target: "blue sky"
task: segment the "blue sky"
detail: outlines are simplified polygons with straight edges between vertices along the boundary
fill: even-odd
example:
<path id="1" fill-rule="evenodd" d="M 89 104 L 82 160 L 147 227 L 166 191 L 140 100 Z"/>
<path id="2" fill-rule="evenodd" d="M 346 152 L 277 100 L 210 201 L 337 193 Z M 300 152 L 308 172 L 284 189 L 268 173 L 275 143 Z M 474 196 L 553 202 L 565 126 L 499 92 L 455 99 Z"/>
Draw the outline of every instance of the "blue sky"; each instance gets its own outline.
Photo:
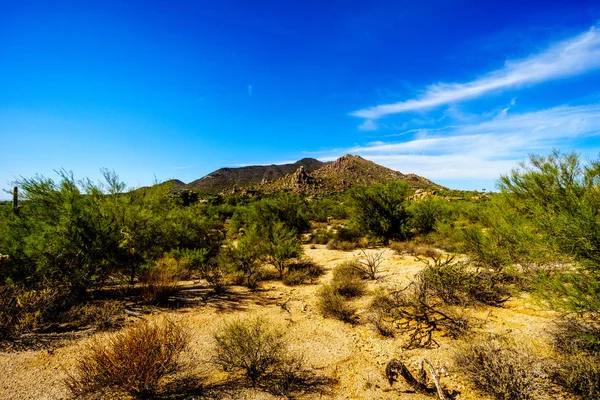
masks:
<path id="1" fill-rule="evenodd" d="M 0 0 L 0 189 L 7 189 L 15 178 L 40 174 L 53 177 L 55 169 L 72 170 L 77 177 L 99 178 L 101 167 L 113 169 L 133 188 L 174 177 L 189 182 L 223 166 L 280 163 L 307 157 L 331 160 L 346 153 L 356 154 L 405 173 L 416 173 L 456 189 L 493 189 L 496 177 L 514 167 L 530 153 L 546 153 L 555 147 L 596 158 L 600 150 L 600 4 L 582 1 L 328 1 L 58 1 Z"/>

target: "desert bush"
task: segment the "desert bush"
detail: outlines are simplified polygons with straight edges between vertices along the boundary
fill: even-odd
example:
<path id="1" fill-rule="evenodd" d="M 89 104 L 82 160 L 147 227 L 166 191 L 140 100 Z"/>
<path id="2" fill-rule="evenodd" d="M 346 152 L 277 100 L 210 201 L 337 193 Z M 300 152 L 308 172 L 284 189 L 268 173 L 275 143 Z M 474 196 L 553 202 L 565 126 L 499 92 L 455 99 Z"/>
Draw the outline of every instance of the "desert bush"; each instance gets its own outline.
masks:
<path id="1" fill-rule="evenodd" d="M 38 290 L 27 290 L 23 286 L 16 284 L 9 283 L 0 286 L 0 340 L 13 339 L 23 333 L 33 330 L 42 320 L 47 309 L 52 306 L 53 299 L 56 297 L 55 291 L 50 289 Z"/>
<path id="2" fill-rule="evenodd" d="M 307 281 L 312 281 L 325 273 L 323 267 L 308 259 L 301 259 L 288 264 L 288 271 L 283 280 L 284 284 L 291 286 L 303 284 Z"/>
<path id="3" fill-rule="evenodd" d="M 244 277 L 246 286 L 250 288 L 256 288 L 258 283 L 257 279 L 260 275 L 265 257 L 265 247 L 263 241 L 255 229 L 249 229 L 242 237 L 237 240 L 237 243 L 230 242 L 226 247 L 224 247 L 219 255 L 219 261 L 225 270 L 236 273 L 241 273 Z"/>
<path id="4" fill-rule="evenodd" d="M 552 377 L 555 382 L 562 386 L 570 392 L 586 399 L 591 399 L 600 398 L 600 356 L 596 355 L 580 354 L 567 355 L 559 359 L 552 372 Z"/>
<path id="5" fill-rule="evenodd" d="M 117 333 L 103 340 L 99 338 L 94 339 L 88 346 L 84 354 L 78 359 L 74 373 L 65 380 L 65 384 L 72 394 L 76 396 L 87 394 L 100 393 L 105 390 L 115 390 L 129 393 L 136 396 L 145 395 L 156 391 L 162 380 L 170 374 L 176 372 L 180 365 L 179 360 L 181 355 L 187 347 L 189 340 L 188 334 L 181 325 L 167 318 L 158 322 L 152 323 L 144 321 Z"/>
<path id="6" fill-rule="evenodd" d="M 451 305 L 470 305 L 477 304 L 498 305 L 506 301 L 511 295 L 503 283 L 503 275 L 499 272 L 472 268 L 467 263 L 454 261 L 454 256 L 439 257 L 433 256 L 432 261 L 426 260 L 426 266 L 421 273 L 422 279 L 431 295 L 438 297 L 445 303 Z"/>
<path id="7" fill-rule="evenodd" d="M 330 240 L 334 239 L 335 235 L 333 231 L 325 229 L 319 229 L 314 233 L 313 238 L 313 242 L 317 244 L 328 244 Z"/>
<path id="8" fill-rule="evenodd" d="M 578 319 L 573 317 L 569 317 L 556 322 L 553 331 L 553 342 L 556 348 L 565 354 L 570 354 L 584 352 L 590 354 L 596 354 L 600 355 L 600 322 L 589 320 Z"/>
<path id="9" fill-rule="evenodd" d="M 441 331 L 453 338 L 462 336 L 469 332 L 475 319 L 470 317 L 465 311 L 457 312 L 454 308 L 446 307 L 438 297 L 432 296 L 422 275 L 417 275 L 414 281 L 402 290 L 397 290 L 386 293 L 380 292 L 374 298 L 368 310 L 368 320 L 382 336 L 395 336 L 396 332 L 406 335 L 402 346 L 407 349 L 439 347 L 432 334 L 436 331 Z"/>
<path id="10" fill-rule="evenodd" d="M 568 318 L 558 321 L 553 331 L 553 341 L 556 348 L 560 351 L 560 356 L 555 365 L 552 372 L 552 377 L 555 382 L 564 387 L 570 392 L 585 398 L 600 398 L 600 325 L 597 321 Z"/>
<path id="11" fill-rule="evenodd" d="M 394 322 L 394 314 L 393 310 L 396 304 L 392 296 L 382 291 L 375 294 L 368 310 L 367 320 L 381 336 L 388 337 L 395 337 L 396 329 Z"/>
<path id="12" fill-rule="evenodd" d="M 293 286 L 300 285 L 304 283 L 310 279 L 310 275 L 308 271 L 302 270 L 295 270 L 289 272 L 284 276 L 283 281 L 284 285 Z"/>
<path id="13" fill-rule="evenodd" d="M 396 251 L 399 255 L 410 254 L 416 257 L 436 257 L 442 254 L 440 251 L 430 245 L 423 243 L 417 243 L 414 241 L 404 241 L 402 242 L 392 242 L 389 246 L 392 250 Z"/>
<path id="14" fill-rule="evenodd" d="M 327 249 L 331 250 L 352 251 L 360 247 L 360 244 L 357 242 L 351 242 L 343 241 L 343 242 L 336 239 L 331 239 L 327 244 Z"/>
<path id="15" fill-rule="evenodd" d="M 331 284 L 325 284 L 320 289 L 318 293 L 318 307 L 322 315 L 338 319 L 345 322 L 354 323 L 356 310 L 351 306 L 346 297 L 340 294 L 335 286 Z"/>
<path id="16" fill-rule="evenodd" d="M 411 217 L 411 226 L 418 234 L 427 234 L 434 231 L 437 223 L 446 219 L 450 213 L 448 203 L 436 198 L 426 198 L 428 199 L 412 201 L 408 207 Z"/>
<path id="17" fill-rule="evenodd" d="M 468 378 L 478 390 L 499 400 L 513 400 L 544 399 L 548 398 L 548 382 L 545 364 L 530 347 L 520 344 L 509 338 L 496 336 L 465 345 L 455 354 L 455 361 L 458 367 L 462 369 Z"/>
<path id="18" fill-rule="evenodd" d="M 385 252 L 385 250 L 379 252 L 373 253 L 368 253 L 362 249 L 361 255 L 358 259 L 356 265 L 360 272 L 363 277 L 374 280 L 377 279 L 377 274 L 379 273 L 379 269 L 384 260 L 383 259 L 383 255 Z"/>
<path id="19" fill-rule="evenodd" d="M 283 332 L 273 328 L 270 322 L 261 318 L 253 318 L 255 319 L 238 320 L 230 323 L 213 335 L 216 343 L 213 362 L 227 371 L 241 372 L 250 383 L 254 386 L 267 376 L 272 375 L 283 365 L 286 359 L 287 345 Z"/>
<path id="20" fill-rule="evenodd" d="M 335 239 L 341 242 L 357 242 L 361 238 L 361 234 L 359 230 L 355 224 L 351 226 L 339 226 L 335 233 Z"/>
<path id="21" fill-rule="evenodd" d="M 302 258 L 292 262 L 288 266 L 288 272 L 299 271 L 307 271 L 309 278 L 317 278 L 325 273 L 324 267 L 318 264 L 309 258 Z"/>
<path id="22" fill-rule="evenodd" d="M 177 293 L 180 289 L 178 284 L 179 276 L 182 270 L 178 261 L 174 258 L 170 256 L 166 256 L 156 261 L 153 267 L 142 277 L 143 293 L 146 300 L 153 303 L 162 304 L 168 302 L 169 298 Z"/>
<path id="23" fill-rule="evenodd" d="M 83 326 L 92 326 L 99 330 L 109 330 L 121 327 L 125 320 L 124 315 L 125 307 L 123 302 L 111 300 L 86 303 L 77 305 L 68 310 L 61 318 L 62 321 L 74 323 Z"/>
<path id="24" fill-rule="evenodd" d="M 332 286 L 338 294 L 348 298 L 357 297 L 363 295 L 366 290 L 366 283 L 364 282 L 360 266 L 356 261 L 350 261 L 346 262 L 343 262 L 336 266 L 333 271 Z"/>

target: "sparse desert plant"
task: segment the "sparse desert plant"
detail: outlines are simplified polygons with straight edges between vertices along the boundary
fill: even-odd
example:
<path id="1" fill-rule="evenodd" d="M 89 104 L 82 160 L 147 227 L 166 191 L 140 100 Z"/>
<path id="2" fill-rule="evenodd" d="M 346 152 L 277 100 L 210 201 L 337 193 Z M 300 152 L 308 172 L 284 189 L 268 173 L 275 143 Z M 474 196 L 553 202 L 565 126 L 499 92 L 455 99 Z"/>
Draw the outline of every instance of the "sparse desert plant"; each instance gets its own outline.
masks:
<path id="1" fill-rule="evenodd" d="M 406 335 L 403 347 L 407 349 L 439 347 L 432 334 L 436 331 L 441 331 L 454 338 L 461 336 L 467 333 L 471 327 L 473 319 L 463 312 L 458 312 L 452 308 L 445 306 L 439 298 L 431 296 L 421 275 L 417 275 L 414 279 L 405 289 L 377 294 L 373 300 L 369 310 L 369 320 L 382 336 L 394 336 L 396 331 Z"/>
<path id="2" fill-rule="evenodd" d="M 283 282 L 285 285 L 292 286 L 300 285 L 304 283 L 310 279 L 310 274 L 305 270 L 294 270 L 289 272 L 283 277 Z"/>
<path id="3" fill-rule="evenodd" d="M 445 255 L 433 256 L 431 260 L 422 260 L 427 265 L 421 273 L 422 278 L 431 294 L 438 297 L 448 305 L 470 305 L 477 304 L 498 305 L 504 302 L 510 297 L 510 293 L 503 283 L 503 272 L 493 271 L 471 267 L 466 262 L 454 261 L 454 256 Z"/>
<path id="4" fill-rule="evenodd" d="M 368 313 L 367 320 L 381 336 L 388 337 L 394 337 L 396 332 L 396 328 L 394 324 L 394 315 L 393 310 L 396 304 L 392 297 L 382 291 L 376 293 L 369 308 Z"/>
<path id="5" fill-rule="evenodd" d="M 313 280 L 324 274 L 324 270 L 322 266 L 307 258 L 303 258 L 289 264 L 288 267 L 288 271 L 283 279 L 284 284 L 291 286 L 303 284 L 307 281 L 313 282 Z"/>
<path id="6" fill-rule="evenodd" d="M 325 273 L 324 267 L 318 264 L 309 258 L 302 258 L 292 262 L 288 266 L 288 271 L 292 272 L 295 271 L 306 271 L 311 278 L 317 278 Z"/>
<path id="7" fill-rule="evenodd" d="M 83 326 L 92 326 L 101 331 L 114 329 L 122 326 L 124 322 L 124 315 L 125 307 L 123 302 L 112 300 L 107 300 L 80 304 L 73 307 L 60 318 L 66 322 L 71 322 Z"/>
<path id="8" fill-rule="evenodd" d="M 414 241 L 403 241 L 401 242 L 392 242 L 389 246 L 392 250 L 396 251 L 400 255 L 409 254 L 418 257 L 431 257 L 429 258 L 440 256 L 441 252 L 439 250 L 428 244 L 422 243 L 417 243 Z"/>
<path id="9" fill-rule="evenodd" d="M 317 244 L 326 244 L 335 237 L 335 233 L 331 230 L 325 229 L 319 229 L 314 233 L 313 238 L 313 242 Z"/>
<path id="10" fill-rule="evenodd" d="M 144 296 L 147 301 L 158 304 L 163 304 L 168 302 L 169 298 L 177 293 L 180 289 L 178 285 L 179 276 L 181 272 L 180 264 L 174 257 L 166 256 L 156 261 L 153 267 L 142 278 Z"/>
<path id="11" fill-rule="evenodd" d="M 338 319 L 345 322 L 354 323 L 356 311 L 344 296 L 339 293 L 334 285 L 330 284 L 325 284 L 320 289 L 318 293 L 318 307 L 320 311 L 324 316 Z"/>
<path id="12" fill-rule="evenodd" d="M 287 345 L 283 332 L 273 328 L 270 322 L 261 318 L 253 318 L 231 322 L 217 332 L 214 336 L 216 344 L 213 362 L 227 371 L 240 372 L 255 387 L 264 377 L 274 374 L 276 370 L 280 368 L 286 357 Z"/>
<path id="13" fill-rule="evenodd" d="M 360 265 L 355 260 L 341 263 L 333 269 L 333 274 L 332 285 L 337 293 L 347 298 L 357 297 L 363 295 L 366 290 L 366 284 L 363 280 L 361 275 Z"/>
<path id="14" fill-rule="evenodd" d="M 378 252 L 372 253 L 368 253 L 364 250 L 360 250 L 362 255 L 358 259 L 357 267 L 361 273 L 365 278 L 373 280 L 377 279 L 377 274 L 379 273 L 379 269 L 384 260 L 383 259 L 383 255 L 385 252 L 385 250 Z"/>
<path id="15" fill-rule="evenodd" d="M 594 321 L 568 318 L 558 322 L 553 332 L 553 339 L 555 347 L 559 350 L 560 356 L 552 372 L 552 377 L 555 382 L 564 387 L 570 392 L 585 398 L 600 398 L 600 324 Z"/>
<path id="16" fill-rule="evenodd" d="M 23 286 L 16 284 L 9 283 L 0 286 L 0 340 L 13 339 L 21 334 L 36 328 L 42 320 L 47 309 L 53 306 L 53 301 L 57 296 L 57 292 L 51 289 L 35 290 L 27 290 Z"/>
<path id="17" fill-rule="evenodd" d="M 180 366 L 179 361 L 181 355 L 187 347 L 189 340 L 186 330 L 179 324 L 167 318 L 154 323 L 144 321 L 122 331 L 116 333 L 104 340 L 99 338 L 93 339 L 82 356 L 78 359 L 74 374 L 69 376 L 65 381 L 67 387 L 73 395 L 77 396 L 102 392 L 106 390 L 114 390 L 129 393 L 136 396 L 146 395 L 157 390 L 162 380 L 170 374 L 176 372 Z"/>
<path id="18" fill-rule="evenodd" d="M 512 338 L 496 336 L 465 345 L 455 354 L 455 362 L 464 372 L 477 389 L 499 400 L 515 400 L 544 399 L 548 398 L 548 382 L 545 364 L 541 358 L 537 356 L 532 348 L 516 342 Z"/>
<path id="19" fill-rule="evenodd" d="M 340 241 L 336 239 L 331 239 L 327 244 L 327 249 L 331 250 L 352 251 L 360 247 L 360 245 L 358 242 Z"/>

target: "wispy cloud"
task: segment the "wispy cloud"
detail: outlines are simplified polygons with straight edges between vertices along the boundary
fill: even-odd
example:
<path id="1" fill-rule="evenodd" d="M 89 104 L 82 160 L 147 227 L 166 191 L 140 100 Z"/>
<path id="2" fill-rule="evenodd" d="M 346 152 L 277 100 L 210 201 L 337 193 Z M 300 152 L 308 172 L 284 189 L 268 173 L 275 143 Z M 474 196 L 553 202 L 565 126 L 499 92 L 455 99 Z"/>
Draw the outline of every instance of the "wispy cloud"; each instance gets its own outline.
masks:
<path id="1" fill-rule="evenodd" d="M 358 129 L 364 131 L 370 131 L 377 130 L 378 128 L 377 124 L 372 120 L 365 120 L 363 123 L 358 126 Z"/>
<path id="2" fill-rule="evenodd" d="M 373 120 L 388 115 L 430 108 L 463 100 L 475 98 L 490 92 L 577 75 L 600 68 L 600 29 L 595 26 L 587 31 L 574 37 L 555 43 L 545 50 L 521 60 L 506 61 L 504 68 L 496 70 L 470 82 L 462 83 L 439 83 L 428 87 L 419 97 L 390 104 L 384 104 L 359 110 L 351 113 L 352 116 Z"/>
<path id="3" fill-rule="evenodd" d="M 532 112 L 518 114 L 506 113 L 500 118 L 489 116 L 477 122 L 460 123 L 440 129 L 420 129 L 414 133 L 413 140 L 398 142 L 376 142 L 361 146 L 337 150 L 322 154 L 320 158 L 325 160 L 332 159 L 346 153 L 357 154 L 386 166 L 406 173 L 413 172 L 434 179 L 494 179 L 513 168 L 531 152 L 543 152 L 553 147 L 575 147 L 576 141 L 600 135 L 600 103 L 580 106 L 563 106 Z"/>

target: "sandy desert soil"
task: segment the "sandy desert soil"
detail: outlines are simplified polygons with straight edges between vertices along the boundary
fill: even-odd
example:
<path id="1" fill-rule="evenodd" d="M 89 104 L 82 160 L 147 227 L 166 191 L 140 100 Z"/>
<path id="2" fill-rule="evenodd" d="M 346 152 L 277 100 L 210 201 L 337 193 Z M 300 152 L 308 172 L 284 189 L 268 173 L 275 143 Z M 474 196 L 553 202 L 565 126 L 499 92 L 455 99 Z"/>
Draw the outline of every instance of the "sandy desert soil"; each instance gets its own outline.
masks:
<path id="1" fill-rule="evenodd" d="M 306 364 L 327 382 L 319 391 L 300 394 L 296 398 L 315 399 L 407 399 L 418 400 L 432 398 L 410 392 L 410 387 L 403 382 L 397 382 L 391 388 L 384 375 L 385 364 L 391 358 L 400 358 L 414 373 L 425 357 L 441 371 L 442 383 L 447 387 L 460 393 L 456 399 L 481 399 L 460 375 L 452 363 L 452 354 L 462 341 L 438 336 L 439 348 L 433 349 L 401 350 L 402 338 L 382 338 L 367 324 L 350 325 L 337 320 L 324 318 L 317 312 L 316 293 L 321 284 L 331 279 L 333 269 L 339 262 L 357 257 L 360 251 L 348 252 L 327 249 L 321 244 L 315 248 L 305 247 L 306 256 L 325 267 L 327 273 L 312 284 L 288 287 L 277 281 L 262 282 L 260 289 L 254 293 L 243 287 L 233 287 L 229 294 L 218 297 L 207 296 L 208 290 L 201 282 L 185 282 L 188 303 L 175 310 L 155 310 L 144 318 L 158 318 L 164 314 L 179 320 L 189 328 L 192 336 L 191 353 L 187 356 L 185 376 L 206 387 L 218 388 L 226 376 L 211 365 L 210 360 L 213 333 L 230 320 L 246 316 L 263 316 L 284 329 L 289 335 L 293 351 L 303 355 Z M 0 399 L 65 399 L 69 396 L 62 381 L 74 364 L 77 357 L 93 337 L 110 333 L 87 334 L 83 332 L 69 340 L 47 349 L 0 353 Z M 503 307 L 482 307 L 472 310 L 472 314 L 487 322 L 480 330 L 484 332 L 506 332 L 530 342 L 542 352 L 548 351 L 548 329 L 556 315 L 537 306 L 524 295 L 508 301 Z M 354 301 L 362 318 L 375 289 L 406 284 L 425 265 L 411 256 L 400 257 L 394 251 L 386 249 L 382 266 L 382 279 L 369 283 L 370 294 Z M 208 396 L 236 399 L 268 399 L 277 397 L 263 392 L 246 389 L 219 390 L 204 392 Z M 280 306 L 286 301 L 287 311 Z M 557 393 L 554 398 L 564 398 Z M 201 376 L 208 377 L 199 382 Z"/>

